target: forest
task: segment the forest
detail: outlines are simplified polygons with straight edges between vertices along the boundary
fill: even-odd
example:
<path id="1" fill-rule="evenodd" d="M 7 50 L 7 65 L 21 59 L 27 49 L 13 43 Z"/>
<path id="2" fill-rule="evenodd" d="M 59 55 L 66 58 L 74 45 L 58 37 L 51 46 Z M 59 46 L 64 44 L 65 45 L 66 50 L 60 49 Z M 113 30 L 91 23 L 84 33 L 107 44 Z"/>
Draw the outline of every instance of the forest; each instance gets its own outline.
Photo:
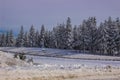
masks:
<path id="1" fill-rule="evenodd" d="M 50 48 L 65 49 L 78 50 L 84 53 L 88 52 L 92 54 L 108 55 L 115 56 L 120 56 L 120 22 L 119 18 L 116 18 L 115 20 L 110 17 L 106 20 L 102 22 L 98 25 L 95 17 L 90 17 L 87 19 L 83 20 L 83 22 L 79 25 L 72 25 L 71 19 L 72 18 L 68 17 L 65 23 L 59 24 L 58 24 L 51 30 L 46 30 L 44 25 L 42 25 L 40 30 L 35 30 L 35 29 L 34 25 L 31 25 L 31 28 L 27 31 L 24 30 L 24 26 L 21 26 L 21 28 L 17 36 L 14 36 L 13 31 L 14 30 L 9 30 L 5 33 L 1 33 L 0 36 L 0 47 L 35 47 L 46 48 Z"/>

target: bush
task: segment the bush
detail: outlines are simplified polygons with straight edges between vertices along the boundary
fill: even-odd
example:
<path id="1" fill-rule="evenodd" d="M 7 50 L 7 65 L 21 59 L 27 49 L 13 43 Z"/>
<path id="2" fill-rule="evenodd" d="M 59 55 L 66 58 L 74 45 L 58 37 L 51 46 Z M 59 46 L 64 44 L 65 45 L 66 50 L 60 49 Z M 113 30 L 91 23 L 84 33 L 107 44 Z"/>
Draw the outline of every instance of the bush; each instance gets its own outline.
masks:
<path id="1" fill-rule="evenodd" d="M 21 60 L 25 60 L 26 58 L 25 53 L 17 53 L 19 54 L 15 54 L 14 57 L 15 58 L 19 58 Z"/>

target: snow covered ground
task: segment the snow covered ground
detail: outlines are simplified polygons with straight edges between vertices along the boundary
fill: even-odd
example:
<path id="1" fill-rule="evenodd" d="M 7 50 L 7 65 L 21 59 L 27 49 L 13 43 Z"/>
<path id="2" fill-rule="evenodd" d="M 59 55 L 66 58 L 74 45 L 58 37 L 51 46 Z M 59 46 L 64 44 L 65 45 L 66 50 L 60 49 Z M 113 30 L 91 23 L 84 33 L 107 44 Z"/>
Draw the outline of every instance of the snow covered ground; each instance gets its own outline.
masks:
<path id="1" fill-rule="evenodd" d="M 11 48 L 7 47 L 9 48 L 0 48 L 1 52 L 0 50 L 0 80 L 119 80 L 120 76 L 120 62 L 119 60 L 115 61 L 111 59 L 112 58 L 117 59 L 120 57 L 111 57 L 110 56 L 111 61 L 107 60 L 99 60 L 99 59 L 95 60 L 93 59 L 91 60 L 75 58 L 65 58 L 68 57 L 76 57 L 76 55 L 81 55 L 86 56 L 85 58 L 97 57 L 99 55 L 93 55 L 81 54 L 77 54 L 76 51 L 64 50 L 54 49 L 50 49 L 32 48 Z M 31 58 L 32 57 L 34 62 L 33 65 L 29 64 L 25 61 L 22 61 L 18 59 L 14 59 L 12 54 L 9 52 L 23 52 L 27 53 L 31 54 L 47 54 L 45 55 L 49 54 L 53 55 L 55 52 L 55 55 L 57 54 L 64 55 L 64 57 L 59 57 L 59 58 L 55 56 L 49 57 L 51 56 L 39 56 L 29 55 L 27 54 L 27 59 Z M 99 56 L 99 57 L 109 58 L 109 56 Z M 7 52 L 2 52 L 2 51 L 6 51 Z"/>
<path id="2" fill-rule="evenodd" d="M 99 67 L 102 66 L 100 67 L 104 66 L 103 67 L 107 65 L 111 65 L 115 67 L 120 67 L 120 61 L 109 61 L 95 60 L 88 60 L 74 59 L 69 59 L 61 58 L 47 57 L 33 56 L 27 56 L 28 58 L 33 57 L 34 62 L 40 64 L 47 64 L 54 65 L 59 67 L 60 66 L 64 66 L 68 68 L 71 68 L 69 67 L 73 68 L 76 67 L 74 68 L 79 68 L 80 66 L 89 67 L 87 66 L 91 67 L 95 67 L 95 66 Z"/>
<path id="3" fill-rule="evenodd" d="M 88 67 L 104 67 L 108 65 L 110 65 L 114 67 L 120 67 L 120 60 L 119 62 L 120 57 L 104 56 L 95 55 L 85 54 L 79 53 L 78 55 L 78 52 L 74 50 L 66 50 L 54 49 L 44 48 L 46 49 L 40 48 L 26 48 L 22 47 L 24 48 L 9 47 L 5 48 L 7 47 L 1 47 L 0 50 L 5 51 L 8 53 L 6 54 L 10 54 L 10 52 L 18 52 L 16 53 L 22 52 L 27 53 L 27 59 L 30 59 L 32 56 L 35 65 L 33 66 L 38 67 L 36 66 L 45 67 L 41 64 L 44 64 L 45 66 L 52 67 L 50 66 L 51 64 L 53 69 L 56 68 L 56 69 L 58 68 L 62 68 L 64 67 L 66 69 L 77 69 L 81 67 L 81 66 Z M 61 55 L 61 57 L 59 56 L 58 58 L 57 54 L 60 55 Z M 28 55 L 30 54 L 36 54 L 34 55 Z M 50 56 L 48 55 L 52 55 L 52 57 Z M 92 60 L 89 60 L 90 59 Z M 117 61 L 114 61 L 115 60 Z"/>
<path id="4" fill-rule="evenodd" d="M 65 58 L 76 59 L 81 59 L 85 60 L 83 59 L 88 60 L 106 60 L 111 61 L 109 60 L 116 61 L 120 61 L 120 57 L 106 56 L 102 56 L 98 55 L 86 54 L 89 52 L 83 53 L 77 50 L 67 50 L 61 49 L 63 50 L 59 49 L 45 48 L 27 48 L 23 47 L 19 48 L 15 47 L 0 47 L 1 52 L 2 51 L 11 52 L 15 52 L 20 53 L 18 52 L 23 52 L 29 55 L 31 54 L 32 55 L 42 56 L 53 57 Z"/>

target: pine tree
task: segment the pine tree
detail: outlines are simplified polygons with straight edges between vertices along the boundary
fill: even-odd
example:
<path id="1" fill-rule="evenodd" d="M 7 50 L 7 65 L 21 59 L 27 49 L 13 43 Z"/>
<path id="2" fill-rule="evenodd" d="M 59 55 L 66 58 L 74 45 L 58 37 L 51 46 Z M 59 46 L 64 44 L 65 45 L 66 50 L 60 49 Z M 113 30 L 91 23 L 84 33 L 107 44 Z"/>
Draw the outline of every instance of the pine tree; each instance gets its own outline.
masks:
<path id="1" fill-rule="evenodd" d="M 24 36 L 24 47 L 29 47 L 29 42 L 28 33 L 26 32 Z"/>
<path id="2" fill-rule="evenodd" d="M 61 41 L 60 36 L 59 25 L 58 25 L 52 29 L 54 30 L 52 31 L 54 36 L 54 40 L 56 48 L 60 48 L 60 39 Z"/>
<path id="3" fill-rule="evenodd" d="M 115 42 L 116 50 L 117 50 L 115 55 L 120 55 L 120 21 L 118 17 L 116 20 L 117 33 L 117 36 Z"/>
<path id="4" fill-rule="evenodd" d="M 52 36 L 54 36 L 52 31 L 47 31 L 45 35 L 45 46 L 46 44 L 48 48 L 55 48 L 54 39 L 54 37 Z"/>
<path id="5" fill-rule="evenodd" d="M 65 44 L 66 40 L 65 35 L 66 31 L 65 24 L 58 24 L 54 29 L 53 27 L 53 31 L 51 33 L 52 44 L 53 44 L 55 48 L 66 49 L 66 42 Z"/>
<path id="6" fill-rule="evenodd" d="M 19 47 L 23 47 L 24 45 L 24 30 L 22 25 L 21 28 L 17 38 L 16 39 L 16 46 Z"/>
<path id="7" fill-rule="evenodd" d="M 109 55 L 113 55 L 115 48 L 116 50 L 115 45 L 115 41 L 117 37 L 117 29 L 114 22 L 112 20 L 110 16 L 108 20 L 106 23 L 106 34 L 107 38 L 106 36 L 107 42 L 107 52 Z"/>
<path id="8" fill-rule="evenodd" d="M 100 54 L 107 54 L 107 41 L 106 36 L 107 38 L 106 33 L 107 35 L 106 30 L 106 28 L 104 23 L 101 23 L 98 29 L 98 37 L 97 41 L 99 49 L 98 47 L 98 49 L 100 52 Z"/>
<path id="9" fill-rule="evenodd" d="M 57 29 L 54 27 L 51 33 L 50 40 L 51 38 L 52 43 L 51 44 L 53 45 L 52 48 L 58 48 L 58 42 L 56 41 L 58 41 L 57 37 L 58 33 L 57 35 Z"/>
<path id="10" fill-rule="evenodd" d="M 66 42 L 65 44 L 66 40 L 65 36 L 66 30 L 65 25 L 64 24 L 60 24 L 58 30 L 58 38 L 59 48 L 63 49 L 67 49 L 68 48 Z M 71 46 L 72 46 L 72 45 L 71 44 Z"/>
<path id="11" fill-rule="evenodd" d="M 4 33 L 2 33 L 1 38 L 1 44 L 0 42 L 1 47 L 6 47 L 6 38 Z"/>
<path id="12" fill-rule="evenodd" d="M 19 33 L 20 39 L 19 44 L 20 42 L 20 47 L 23 47 L 24 43 L 24 30 L 23 26 L 21 26 L 20 35 Z"/>
<path id="13" fill-rule="evenodd" d="M 87 32 L 88 30 L 87 29 L 87 25 L 85 19 L 82 24 L 83 25 L 80 25 L 79 29 L 79 33 L 78 38 L 78 40 L 79 38 L 78 43 L 80 47 L 80 50 L 83 50 L 83 54 L 84 53 L 86 52 L 84 51 L 88 49 L 88 41 L 87 40 L 89 36 L 88 37 L 89 32 Z"/>
<path id="14" fill-rule="evenodd" d="M 39 47 L 39 40 L 40 34 L 39 36 L 39 31 L 36 31 L 35 36 L 35 46 L 38 47 Z"/>
<path id="15" fill-rule="evenodd" d="M 49 31 L 45 31 L 45 39 L 44 46 L 47 48 L 51 48 L 50 43 L 51 42 L 50 39 L 50 32 Z"/>
<path id="16" fill-rule="evenodd" d="M 6 35 L 6 46 L 9 47 L 10 46 L 9 43 L 10 43 L 9 36 L 9 32 L 7 30 Z"/>
<path id="17" fill-rule="evenodd" d="M 80 43 L 79 38 L 79 33 L 80 33 L 78 29 L 80 28 L 77 28 L 76 24 L 73 29 L 73 38 L 72 47 L 75 49 L 80 49 L 80 44 L 79 41 Z"/>
<path id="18" fill-rule="evenodd" d="M 13 32 L 14 31 L 10 30 L 9 35 L 9 42 L 10 40 L 9 46 L 12 47 L 14 46 L 14 39 Z"/>
<path id="19" fill-rule="evenodd" d="M 32 25 L 29 31 L 29 43 L 30 47 L 35 47 L 35 30 L 33 25 Z"/>
<path id="20" fill-rule="evenodd" d="M 87 34 L 86 32 L 86 43 L 88 47 L 88 50 L 92 53 L 93 53 L 97 50 L 95 49 L 97 44 L 96 45 L 96 41 L 97 37 L 96 39 L 97 35 L 96 32 L 97 34 L 96 21 L 95 17 L 92 17 L 88 19 L 86 23 L 86 28 L 87 26 L 86 30 Z"/>
<path id="21" fill-rule="evenodd" d="M 68 49 L 72 49 L 72 40 L 73 42 L 72 30 L 71 19 L 68 17 L 66 24 L 66 30 L 65 28 L 66 35 L 65 33 L 66 45 L 67 50 Z"/>
<path id="22" fill-rule="evenodd" d="M 42 25 L 40 33 L 40 47 L 44 48 L 44 43 L 45 45 L 44 41 L 45 43 L 45 30 L 44 25 Z"/>

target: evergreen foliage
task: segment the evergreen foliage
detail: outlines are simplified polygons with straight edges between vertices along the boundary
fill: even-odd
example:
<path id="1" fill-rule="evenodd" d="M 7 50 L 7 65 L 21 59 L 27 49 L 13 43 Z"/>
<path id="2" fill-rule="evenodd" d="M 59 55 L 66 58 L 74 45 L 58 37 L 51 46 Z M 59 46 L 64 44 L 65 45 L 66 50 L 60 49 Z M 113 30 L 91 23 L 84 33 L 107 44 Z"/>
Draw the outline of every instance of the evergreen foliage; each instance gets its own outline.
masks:
<path id="1" fill-rule="evenodd" d="M 96 54 L 111 55 L 120 55 L 120 22 L 119 18 L 116 18 L 116 20 L 114 20 L 110 17 L 106 20 L 105 21 L 100 23 L 100 25 L 97 25 L 97 22 L 95 17 L 91 17 L 85 20 L 78 26 L 76 24 L 73 28 L 70 17 L 68 17 L 66 21 L 66 24 L 59 24 L 51 30 L 46 30 L 44 26 L 45 25 L 42 25 L 40 30 L 35 30 L 34 26 L 32 25 L 28 32 L 24 32 L 24 29 L 22 25 L 20 31 L 16 39 L 15 37 L 12 30 L 8 31 L 5 33 L 0 34 L 0 46 L 3 47 L 11 47 L 15 46 L 20 47 L 33 47 L 50 48 L 67 49 L 74 49 L 82 51 L 83 53 L 88 52 L 92 54 Z"/>

